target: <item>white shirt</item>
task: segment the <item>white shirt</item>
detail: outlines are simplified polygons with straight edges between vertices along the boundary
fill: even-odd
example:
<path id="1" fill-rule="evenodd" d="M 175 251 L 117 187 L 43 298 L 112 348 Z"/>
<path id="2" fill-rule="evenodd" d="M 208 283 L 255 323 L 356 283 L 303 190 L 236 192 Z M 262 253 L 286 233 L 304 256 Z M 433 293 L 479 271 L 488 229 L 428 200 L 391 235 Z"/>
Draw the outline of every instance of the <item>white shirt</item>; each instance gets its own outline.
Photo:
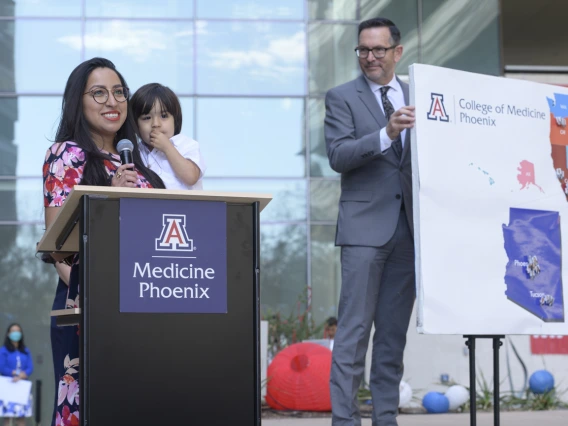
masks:
<path id="1" fill-rule="evenodd" d="M 200 151 L 198 142 L 181 134 L 179 134 L 172 137 L 170 140 L 174 146 L 183 157 L 190 160 L 197 165 L 200 170 L 200 175 L 198 180 L 194 185 L 189 186 L 182 182 L 175 174 L 165 154 L 161 151 L 157 149 L 150 151 L 141 140 L 139 144 L 142 158 L 145 164 L 161 178 L 165 185 L 166 189 L 178 189 L 203 190 L 202 178 L 206 169 L 206 165 L 203 157 Z"/>
<path id="2" fill-rule="evenodd" d="M 387 92 L 387 97 L 390 101 L 395 111 L 405 106 L 404 93 L 395 75 L 393 78 L 386 86 L 390 86 L 390 88 Z M 371 90 L 374 94 L 381 109 L 384 114 L 384 109 L 380 89 L 382 86 L 370 80 L 365 75 L 365 78 Z M 380 130 L 380 141 L 381 149 L 383 152 L 390 148 L 393 141 L 388 136 L 386 132 L 386 127 Z M 404 129 L 400 135 L 403 148 L 404 146 L 404 142 L 407 129 Z"/>

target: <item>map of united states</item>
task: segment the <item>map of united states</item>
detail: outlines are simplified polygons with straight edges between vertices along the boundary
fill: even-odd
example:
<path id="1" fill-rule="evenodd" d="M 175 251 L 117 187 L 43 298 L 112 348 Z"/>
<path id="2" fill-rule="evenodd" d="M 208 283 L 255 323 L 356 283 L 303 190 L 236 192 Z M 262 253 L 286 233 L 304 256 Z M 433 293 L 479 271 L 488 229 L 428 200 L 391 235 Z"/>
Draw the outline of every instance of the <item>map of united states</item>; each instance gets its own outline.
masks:
<path id="1" fill-rule="evenodd" d="M 566 195 L 568 200 L 567 188 L 568 166 L 567 162 L 568 160 L 567 152 L 568 148 L 568 136 L 566 131 L 566 127 L 568 116 L 568 95 L 555 93 L 553 99 L 547 98 L 550 110 L 550 140 L 552 147 L 552 156 L 555 169 L 563 190 Z"/>
<path id="2" fill-rule="evenodd" d="M 564 310 L 562 280 L 562 260 L 560 218 L 559 212 L 513 208 L 510 208 L 510 225 L 503 224 L 504 245 L 508 259 L 505 276 L 507 299 L 525 309 L 545 322 L 564 322 Z M 555 93 L 553 99 L 547 98 L 550 111 L 550 141 L 554 168 L 564 193 L 568 201 L 568 153 L 568 137 L 566 130 L 568 115 L 568 95 Z M 534 186 L 544 193 L 543 188 L 536 184 L 535 165 L 530 161 L 524 160 L 519 163 L 517 179 L 523 191 Z"/>

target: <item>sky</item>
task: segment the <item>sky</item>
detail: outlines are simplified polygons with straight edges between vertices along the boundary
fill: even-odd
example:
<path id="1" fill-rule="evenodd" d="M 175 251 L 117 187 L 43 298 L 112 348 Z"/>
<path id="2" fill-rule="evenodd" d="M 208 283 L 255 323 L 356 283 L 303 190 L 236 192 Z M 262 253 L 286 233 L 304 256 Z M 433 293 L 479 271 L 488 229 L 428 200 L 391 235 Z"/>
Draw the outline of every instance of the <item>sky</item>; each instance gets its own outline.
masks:
<path id="1" fill-rule="evenodd" d="M 87 21 L 85 28 L 85 57 L 104 56 L 113 61 L 133 92 L 144 83 L 157 82 L 166 85 L 180 95 L 184 120 L 183 133 L 197 139 L 209 164 L 208 176 L 304 177 L 306 160 L 302 156 L 304 139 L 305 51 L 304 34 L 300 23 L 250 23 L 198 22 L 196 30 L 191 23 L 165 22 Z M 79 22 L 60 20 L 53 21 L 19 20 L 15 22 L 16 92 L 29 95 L 19 97 L 14 141 L 20 149 L 16 173 L 20 176 L 39 176 L 46 149 L 54 137 L 60 112 L 61 94 L 71 70 L 80 62 L 83 48 Z M 196 94 L 213 97 L 201 97 L 195 102 L 191 95 Z M 274 95 L 274 98 L 255 98 L 256 95 Z M 225 98 L 221 95 L 248 96 L 241 98 Z M 193 53 L 194 43 L 199 53 L 195 59 Z M 198 33 L 196 44 L 193 33 L 195 29 Z"/>

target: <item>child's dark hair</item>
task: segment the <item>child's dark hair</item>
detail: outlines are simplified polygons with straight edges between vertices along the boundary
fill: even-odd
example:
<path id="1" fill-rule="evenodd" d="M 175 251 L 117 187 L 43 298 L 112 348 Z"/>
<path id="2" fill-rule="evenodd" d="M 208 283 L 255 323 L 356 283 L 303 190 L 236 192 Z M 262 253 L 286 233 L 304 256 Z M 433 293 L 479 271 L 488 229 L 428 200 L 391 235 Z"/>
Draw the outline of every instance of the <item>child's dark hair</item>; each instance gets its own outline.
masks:
<path id="1" fill-rule="evenodd" d="M 150 83 L 141 87 L 135 92 L 130 101 L 135 121 L 141 116 L 149 113 L 157 100 L 163 112 L 167 112 L 173 116 L 174 120 L 174 135 L 181 134 L 182 120 L 182 115 L 181 106 L 177 95 L 169 88 L 158 83 Z"/>

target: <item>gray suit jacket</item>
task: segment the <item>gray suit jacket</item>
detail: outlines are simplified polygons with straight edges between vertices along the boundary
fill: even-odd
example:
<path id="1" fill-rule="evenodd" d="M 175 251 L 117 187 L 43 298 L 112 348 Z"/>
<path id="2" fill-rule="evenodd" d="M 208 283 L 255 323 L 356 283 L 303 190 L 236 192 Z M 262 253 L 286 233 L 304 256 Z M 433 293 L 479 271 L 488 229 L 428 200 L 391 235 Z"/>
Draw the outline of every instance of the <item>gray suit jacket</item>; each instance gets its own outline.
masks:
<path id="1" fill-rule="evenodd" d="M 341 191 L 336 239 L 336 245 L 351 245 L 380 247 L 389 241 L 395 232 L 399 217 L 402 202 L 403 200 L 409 225 L 413 232 L 412 209 L 412 188 L 410 142 L 410 129 L 406 133 L 403 152 L 400 160 L 391 148 L 384 153 L 381 151 L 379 134 L 381 129 L 387 125 L 387 121 L 375 97 L 363 75 L 356 79 L 328 91 L 325 102 L 326 106 L 325 133 L 327 152 L 331 168 L 341 174 Z M 404 93 L 405 103 L 409 103 L 409 88 L 407 84 L 399 80 Z"/>

